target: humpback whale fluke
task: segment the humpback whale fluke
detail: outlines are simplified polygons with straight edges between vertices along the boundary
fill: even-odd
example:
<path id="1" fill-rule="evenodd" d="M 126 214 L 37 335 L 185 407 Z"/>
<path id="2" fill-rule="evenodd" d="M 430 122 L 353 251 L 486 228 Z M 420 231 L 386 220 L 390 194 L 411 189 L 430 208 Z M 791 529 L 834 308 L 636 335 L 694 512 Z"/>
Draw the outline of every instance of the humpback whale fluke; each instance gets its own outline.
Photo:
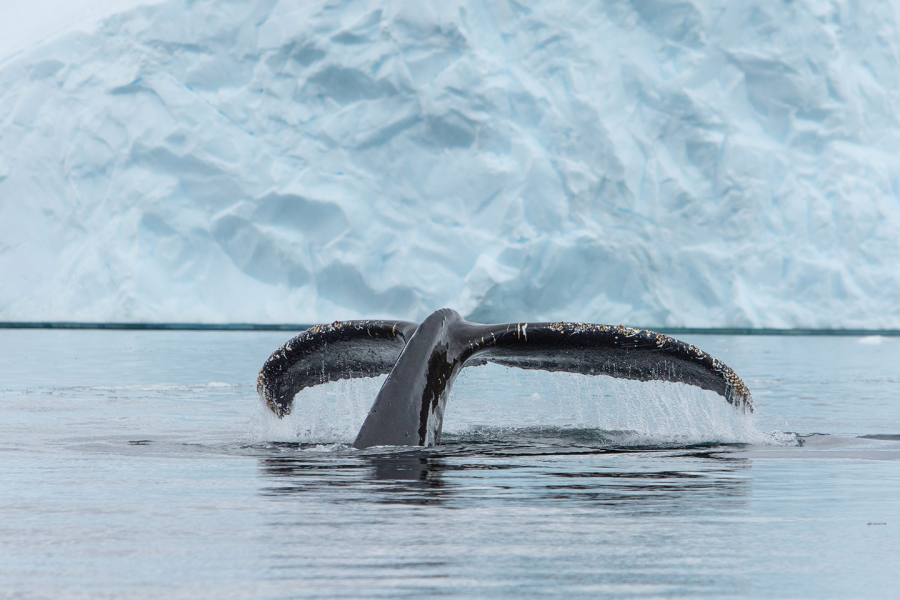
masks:
<path id="1" fill-rule="evenodd" d="M 353 445 L 356 449 L 379 445 L 432 445 L 440 442 L 444 409 L 452 382 L 463 367 L 492 362 L 512 367 L 608 376 L 644 381 L 657 380 L 680 382 L 716 392 L 738 408 L 753 411 L 752 398 L 746 385 L 728 366 L 694 346 L 659 333 L 630 327 L 561 322 L 485 325 L 470 323 L 453 310 L 441 309 L 419 324 L 399 321 L 349 321 L 311 327 L 275 350 L 258 375 L 257 390 L 263 402 L 279 417 L 289 414 L 295 393 L 307 387 L 341 379 L 388 374 Z"/>

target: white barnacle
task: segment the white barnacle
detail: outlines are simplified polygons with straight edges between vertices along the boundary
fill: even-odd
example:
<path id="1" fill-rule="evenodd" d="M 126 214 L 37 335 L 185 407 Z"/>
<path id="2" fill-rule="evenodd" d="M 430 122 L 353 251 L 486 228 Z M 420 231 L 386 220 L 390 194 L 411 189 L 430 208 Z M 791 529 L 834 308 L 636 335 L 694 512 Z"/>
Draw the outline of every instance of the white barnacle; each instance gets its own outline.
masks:
<path id="1" fill-rule="evenodd" d="M 522 333 L 526 342 L 527 342 L 527 336 L 526 329 L 528 324 L 526 323 L 525 323 L 522 328 Z"/>

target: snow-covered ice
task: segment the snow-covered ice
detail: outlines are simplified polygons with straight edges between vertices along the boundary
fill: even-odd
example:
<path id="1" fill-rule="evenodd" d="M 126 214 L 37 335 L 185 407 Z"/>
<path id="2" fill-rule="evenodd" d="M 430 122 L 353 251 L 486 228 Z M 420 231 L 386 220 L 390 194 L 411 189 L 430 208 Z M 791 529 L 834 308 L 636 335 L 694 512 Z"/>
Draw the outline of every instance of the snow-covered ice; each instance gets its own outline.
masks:
<path id="1" fill-rule="evenodd" d="M 895 2 L 671 0 L 616 2 L 341 2 L 134 0 L 5 0 L 0 18 L 0 320 L 53 320 L 314 322 L 363 317 L 418 318 L 447 305 L 476 320 L 567 319 L 653 326 L 900 327 L 900 9 Z"/>

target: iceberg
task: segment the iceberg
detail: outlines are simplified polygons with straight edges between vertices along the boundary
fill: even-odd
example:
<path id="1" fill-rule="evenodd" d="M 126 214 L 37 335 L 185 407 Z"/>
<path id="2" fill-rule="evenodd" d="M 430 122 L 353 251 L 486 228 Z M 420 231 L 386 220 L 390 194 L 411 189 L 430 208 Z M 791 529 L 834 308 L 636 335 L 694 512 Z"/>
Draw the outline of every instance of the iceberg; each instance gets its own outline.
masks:
<path id="1" fill-rule="evenodd" d="M 450 2 L 258 2 L 97 0 L 14 0 L 4 6 L 0 38 L 0 320 L 310 323 L 359 318 L 420 319 L 446 305 L 479 322 L 567 320 L 663 327 L 900 328 L 900 13 L 894 3 L 638 0 L 622 3 Z"/>

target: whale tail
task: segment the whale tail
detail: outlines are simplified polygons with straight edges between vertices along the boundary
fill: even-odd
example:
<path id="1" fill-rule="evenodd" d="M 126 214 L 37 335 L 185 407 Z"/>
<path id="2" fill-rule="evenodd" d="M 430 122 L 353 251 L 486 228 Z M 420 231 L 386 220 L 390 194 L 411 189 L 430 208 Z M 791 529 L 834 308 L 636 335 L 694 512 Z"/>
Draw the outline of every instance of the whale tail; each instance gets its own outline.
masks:
<path id="1" fill-rule="evenodd" d="M 389 321 L 351 321 L 313 327 L 281 346 L 266 362 L 259 375 L 257 387 L 260 396 L 279 417 L 289 413 L 294 394 L 309 386 L 340 379 L 388 374 L 353 445 L 358 449 L 378 445 L 432 445 L 440 442 L 444 410 L 451 384 L 463 367 L 492 362 L 511 367 L 608 376 L 642 381 L 659 380 L 684 383 L 716 392 L 738 408 L 753 411 L 752 398 L 746 385 L 728 366 L 694 346 L 659 333 L 629 327 L 575 323 L 519 323 L 488 325 L 470 323 L 449 308 L 435 312 L 420 324 Z"/>
<path id="2" fill-rule="evenodd" d="M 302 389 L 336 380 L 363 377 L 372 377 L 390 372 L 408 341 L 416 331 L 417 324 L 398 321 L 345 321 L 311 327 L 279 347 L 264 363 L 257 380 L 257 391 L 260 397 L 279 418 L 290 413 L 294 397 Z"/>

